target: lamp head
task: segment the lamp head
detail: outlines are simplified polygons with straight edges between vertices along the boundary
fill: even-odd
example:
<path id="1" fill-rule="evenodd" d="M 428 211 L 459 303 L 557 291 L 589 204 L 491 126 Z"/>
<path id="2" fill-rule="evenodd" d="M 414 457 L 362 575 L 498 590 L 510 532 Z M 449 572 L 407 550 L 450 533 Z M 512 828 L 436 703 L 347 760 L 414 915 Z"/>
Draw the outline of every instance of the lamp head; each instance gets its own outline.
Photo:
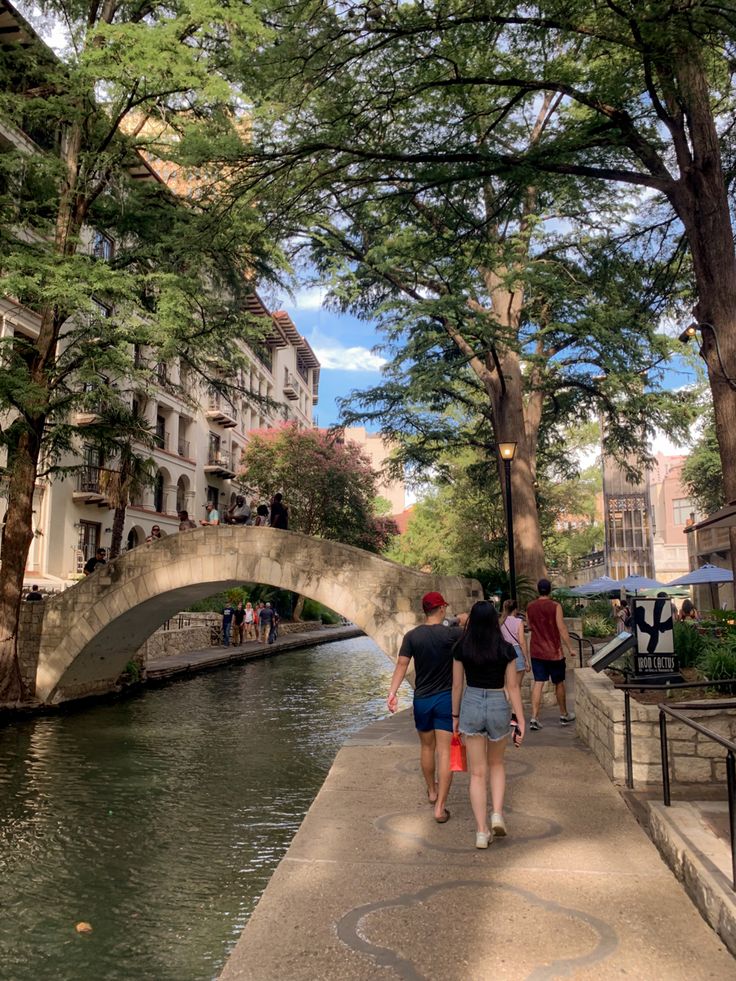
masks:
<path id="1" fill-rule="evenodd" d="M 513 442 L 502 442 L 498 443 L 498 448 L 501 458 L 504 460 L 512 461 L 514 458 L 517 446 L 517 444 L 514 440 Z"/>
<path id="2" fill-rule="evenodd" d="M 678 340 L 685 345 L 697 336 L 698 325 L 694 323 L 689 324 L 679 336 Z"/>

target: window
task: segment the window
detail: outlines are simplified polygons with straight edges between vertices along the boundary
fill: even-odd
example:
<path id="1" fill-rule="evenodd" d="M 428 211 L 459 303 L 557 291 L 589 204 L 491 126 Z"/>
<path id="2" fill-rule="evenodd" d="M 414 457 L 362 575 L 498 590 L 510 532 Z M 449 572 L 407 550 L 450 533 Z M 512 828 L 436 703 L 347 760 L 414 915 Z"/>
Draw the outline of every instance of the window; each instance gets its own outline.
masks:
<path id="1" fill-rule="evenodd" d="M 220 452 L 221 442 L 220 437 L 216 434 L 209 432 L 208 463 L 213 464 L 218 462 L 221 454 Z"/>
<path id="2" fill-rule="evenodd" d="M 695 509 L 691 499 L 674 499 L 672 503 L 673 505 L 673 516 L 674 524 L 678 526 L 684 526 L 691 514 Z"/>
<path id="3" fill-rule="evenodd" d="M 164 485 L 164 477 L 163 473 L 159 471 L 156 476 L 154 488 L 154 510 L 162 514 L 164 511 L 165 502 Z"/>
<path id="4" fill-rule="evenodd" d="M 112 239 L 103 233 L 95 230 L 92 243 L 92 253 L 95 258 L 107 261 L 112 260 L 114 253 L 114 244 Z"/>
<path id="5" fill-rule="evenodd" d="M 155 444 L 160 448 L 167 448 L 166 420 L 164 416 L 160 415 L 157 415 L 156 420 L 156 427 Z"/>

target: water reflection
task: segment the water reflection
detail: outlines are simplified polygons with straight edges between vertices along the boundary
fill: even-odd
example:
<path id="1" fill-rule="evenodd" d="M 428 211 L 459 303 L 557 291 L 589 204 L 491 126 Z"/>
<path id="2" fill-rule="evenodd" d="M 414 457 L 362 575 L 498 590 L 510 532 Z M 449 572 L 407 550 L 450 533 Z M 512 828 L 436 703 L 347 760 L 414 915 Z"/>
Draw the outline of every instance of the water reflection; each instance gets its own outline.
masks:
<path id="1" fill-rule="evenodd" d="M 384 700 L 392 665 L 366 638 L 358 638 L 210 673 L 115 704 L 101 705 L 73 714 L 38 719 L 0 732 L 0 977 L 19 981 L 48 979 L 205 979 L 215 976 L 293 835 L 346 735 L 385 714 Z M 78 921 L 90 921 L 94 933 L 83 937 L 73 930 Z"/>

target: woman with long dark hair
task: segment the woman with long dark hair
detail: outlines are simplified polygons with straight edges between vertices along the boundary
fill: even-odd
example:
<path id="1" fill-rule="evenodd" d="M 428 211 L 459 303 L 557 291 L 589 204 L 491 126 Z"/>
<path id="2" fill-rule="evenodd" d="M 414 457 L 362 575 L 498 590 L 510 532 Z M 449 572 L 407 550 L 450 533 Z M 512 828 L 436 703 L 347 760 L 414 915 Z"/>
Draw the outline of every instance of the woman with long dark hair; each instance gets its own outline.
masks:
<path id="1" fill-rule="evenodd" d="M 452 703 L 453 729 L 464 737 L 470 774 L 470 802 L 476 822 L 476 848 L 487 848 L 494 836 L 503 836 L 507 834 L 503 814 L 505 783 L 504 755 L 511 730 L 512 708 L 516 716 L 515 743 L 519 746 L 526 732 L 514 648 L 502 636 L 495 606 L 487 601 L 478 601 L 472 608 L 462 636 L 454 647 Z M 491 825 L 489 829 L 487 810 L 487 795 L 489 781 L 492 801 Z M 468 684 L 463 693 L 463 681 Z"/>

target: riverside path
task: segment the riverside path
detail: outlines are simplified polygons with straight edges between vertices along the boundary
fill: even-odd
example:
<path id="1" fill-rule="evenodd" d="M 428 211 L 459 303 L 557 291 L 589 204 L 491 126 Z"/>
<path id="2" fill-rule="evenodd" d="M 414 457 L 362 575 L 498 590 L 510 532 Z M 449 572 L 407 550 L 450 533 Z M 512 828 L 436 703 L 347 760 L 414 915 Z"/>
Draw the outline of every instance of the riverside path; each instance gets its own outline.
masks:
<path id="1" fill-rule="evenodd" d="M 736 962 L 703 920 L 589 750 L 575 739 L 574 728 L 558 729 L 554 723 L 528 735 L 524 747 L 508 752 L 507 839 L 497 839 L 487 851 L 476 851 L 465 773 L 456 776 L 448 804 L 452 819 L 442 827 L 434 823 L 418 768 L 418 748 L 410 710 L 357 733 L 340 751 L 326 781 L 255 910 L 221 976 L 221 981 L 396 981 L 500 981 L 627 978 L 675 981 L 736 978 Z"/>

